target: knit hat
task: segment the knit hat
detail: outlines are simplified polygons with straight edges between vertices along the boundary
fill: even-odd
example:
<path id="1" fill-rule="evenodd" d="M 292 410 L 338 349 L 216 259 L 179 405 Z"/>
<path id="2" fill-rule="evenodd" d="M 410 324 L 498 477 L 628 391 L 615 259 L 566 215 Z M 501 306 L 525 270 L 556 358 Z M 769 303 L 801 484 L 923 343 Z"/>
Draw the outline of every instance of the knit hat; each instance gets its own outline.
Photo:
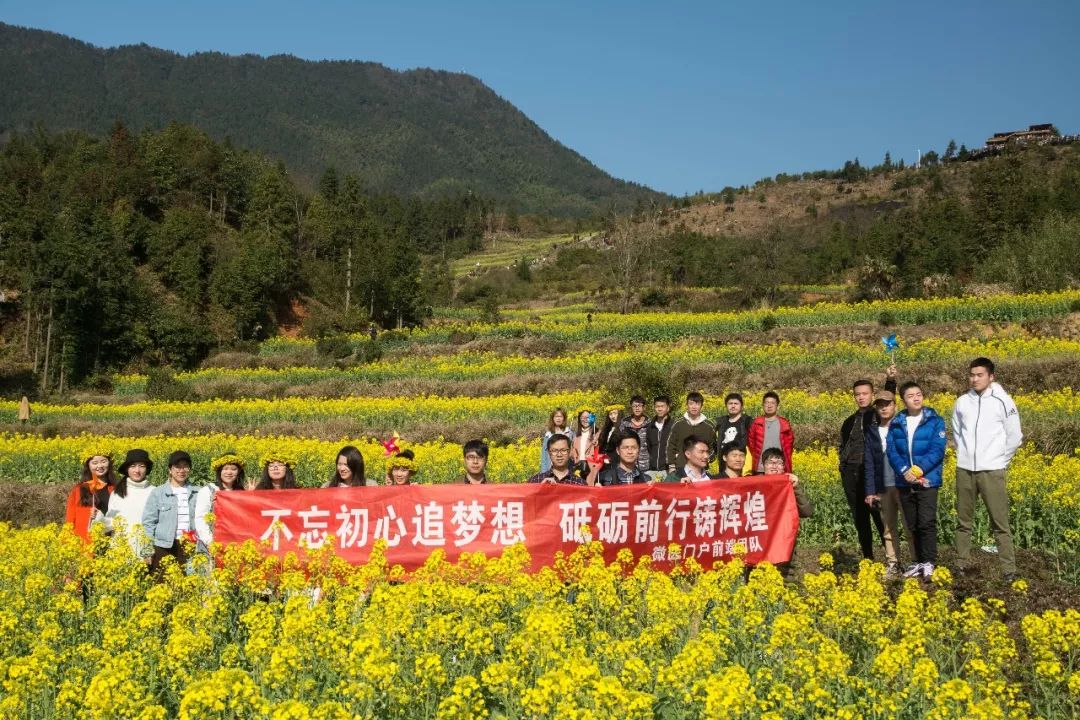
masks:
<path id="1" fill-rule="evenodd" d="M 127 452 L 123 463 L 119 466 L 118 470 L 121 476 L 127 476 L 130 465 L 138 463 L 145 465 L 147 474 L 151 472 L 153 468 L 153 463 L 146 450 L 140 449 L 132 449 Z"/>

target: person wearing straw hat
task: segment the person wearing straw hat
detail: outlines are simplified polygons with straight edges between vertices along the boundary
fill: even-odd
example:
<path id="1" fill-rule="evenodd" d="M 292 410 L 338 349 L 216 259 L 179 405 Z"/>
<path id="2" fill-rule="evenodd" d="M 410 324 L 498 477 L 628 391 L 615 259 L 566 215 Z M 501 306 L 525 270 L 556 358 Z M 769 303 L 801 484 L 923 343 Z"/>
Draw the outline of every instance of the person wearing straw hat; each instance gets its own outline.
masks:
<path id="1" fill-rule="evenodd" d="M 107 533 L 113 533 L 117 529 L 116 520 L 120 518 L 128 541 L 137 557 L 145 556 L 144 548 L 149 542 L 142 528 L 142 515 L 153 488 L 148 477 L 153 468 L 153 463 L 146 450 L 140 449 L 133 449 L 128 451 L 123 462 L 118 469 L 120 477 L 108 502 L 107 510 L 101 520 Z"/>
<path id="2" fill-rule="evenodd" d="M 72 525 L 74 533 L 86 543 L 90 543 L 90 526 L 107 511 L 110 498 L 116 483 L 116 476 L 112 462 L 111 451 L 103 448 L 90 448 L 83 451 L 80 456 L 82 471 L 80 480 L 72 489 L 67 498 L 65 517 L 65 523 Z"/>
<path id="3" fill-rule="evenodd" d="M 262 474 L 254 489 L 261 490 L 293 489 L 297 487 L 295 475 L 296 460 L 287 453 L 273 451 L 264 454 L 261 460 Z"/>
<path id="4" fill-rule="evenodd" d="M 212 513 L 216 493 L 220 491 L 243 491 L 245 487 L 245 460 L 234 453 L 226 453 L 211 461 L 211 469 L 214 474 L 214 482 L 200 488 L 196 496 L 194 512 L 194 525 L 197 541 L 197 552 L 209 555 L 209 548 L 213 540 L 213 527 L 207 516 Z"/>

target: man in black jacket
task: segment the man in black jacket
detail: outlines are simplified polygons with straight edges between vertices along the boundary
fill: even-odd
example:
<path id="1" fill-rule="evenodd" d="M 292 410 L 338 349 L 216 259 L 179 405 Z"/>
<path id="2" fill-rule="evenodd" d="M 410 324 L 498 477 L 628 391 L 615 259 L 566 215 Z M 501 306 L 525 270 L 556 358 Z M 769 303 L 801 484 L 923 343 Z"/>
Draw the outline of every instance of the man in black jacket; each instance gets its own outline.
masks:
<path id="1" fill-rule="evenodd" d="M 654 397 L 654 417 L 647 423 L 646 438 L 646 446 L 641 452 L 647 451 L 649 464 L 648 469 L 650 476 L 660 481 L 666 476 L 668 468 L 667 449 L 673 421 L 670 416 L 671 401 L 669 397 L 665 395 Z"/>
<path id="2" fill-rule="evenodd" d="M 873 559 L 874 542 L 871 521 L 876 528 L 879 540 L 884 544 L 884 529 L 880 512 L 866 504 L 864 457 L 865 443 L 865 427 L 871 420 L 875 411 L 873 407 L 874 387 L 870 380 L 860 379 L 853 384 L 853 395 L 857 410 L 845 420 L 841 428 L 839 448 L 839 469 L 843 487 L 856 529 L 863 558 Z M 896 366 L 889 366 L 886 374 L 885 391 L 896 392 Z"/>
<path id="3" fill-rule="evenodd" d="M 640 449 L 640 443 L 636 434 L 632 432 L 627 432 L 618 437 L 616 448 L 618 461 L 610 464 L 600 471 L 598 478 L 599 485 L 604 486 L 650 483 L 650 478 L 641 470 L 637 463 Z"/>

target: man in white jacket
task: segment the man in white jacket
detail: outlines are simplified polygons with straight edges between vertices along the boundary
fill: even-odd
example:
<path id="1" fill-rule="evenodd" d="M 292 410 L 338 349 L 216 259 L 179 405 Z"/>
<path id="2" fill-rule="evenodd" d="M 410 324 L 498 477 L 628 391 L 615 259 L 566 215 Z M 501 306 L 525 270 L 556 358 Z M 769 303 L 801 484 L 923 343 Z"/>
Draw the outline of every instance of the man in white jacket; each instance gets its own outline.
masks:
<path id="1" fill-rule="evenodd" d="M 1010 582 L 1017 577 L 1016 561 L 1009 521 L 1009 502 L 1006 486 L 1006 470 L 1022 441 L 1020 418 L 1014 401 L 994 379 L 994 364 L 989 358 L 979 357 L 969 363 L 969 391 L 957 398 L 952 414 L 952 427 L 956 444 L 957 469 L 956 474 L 957 511 L 956 551 L 958 558 L 958 570 L 962 575 L 970 561 L 972 526 L 977 496 L 981 496 L 986 506 L 997 545 L 999 559 L 1006 580 Z"/>

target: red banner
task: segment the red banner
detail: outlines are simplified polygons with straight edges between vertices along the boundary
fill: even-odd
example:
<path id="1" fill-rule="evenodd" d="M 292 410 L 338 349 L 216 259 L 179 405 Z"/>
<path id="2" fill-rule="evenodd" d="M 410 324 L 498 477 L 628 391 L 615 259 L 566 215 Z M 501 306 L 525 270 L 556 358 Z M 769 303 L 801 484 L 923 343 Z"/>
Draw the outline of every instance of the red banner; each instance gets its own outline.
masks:
<path id="1" fill-rule="evenodd" d="M 613 561 L 621 548 L 629 548 L 636 557 L 651 556 L 658 568 L 669 569 L 682 558 L 693 557 L 704 566 L 732 558 L 737 542 L 745 546 L 747 563 L 789 561 L 799 524 L 793 491 L 787 476 L 760 476 L 742 479 L 723 479 L 689 485 L 665 483 L 604 487 L 527 484 L 468 485 L 434 485 L 230 492 L 215 494 L 215 541 L 226 543 L 259 540 L 267 553 L 279 555 L 321 547 L 331 540 L 339 557 L 355 564 L 365 563 L 376 540 L 387 540 L 387 560 L 410 571 L 419 568 L 434 549 L 442 549 L 451 562 L 467 551 L 496 556 L 508 545 L 523 542 L 533 558 L 533 570 L 554 564 L 556 552 L 571 553 L 581 542 L 601 540 L 606 560 Z"/>

